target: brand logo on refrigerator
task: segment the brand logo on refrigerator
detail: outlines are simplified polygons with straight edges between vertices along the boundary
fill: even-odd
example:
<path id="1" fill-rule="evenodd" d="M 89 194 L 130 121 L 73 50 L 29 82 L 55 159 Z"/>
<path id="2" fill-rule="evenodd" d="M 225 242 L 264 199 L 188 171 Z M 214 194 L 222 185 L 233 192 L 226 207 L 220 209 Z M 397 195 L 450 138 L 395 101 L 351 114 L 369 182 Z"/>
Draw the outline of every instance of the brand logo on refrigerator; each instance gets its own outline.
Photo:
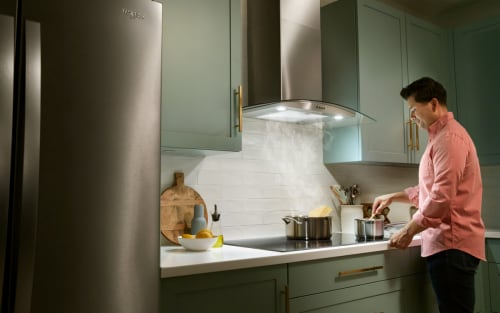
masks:
<path id="1" fill-rule="evenodd" d="M 128 9 L 122 8 L 122 13 L 129 17 L 131 19 L 144 19 L 145 17 L 141 13 L 134 11 Z"/>

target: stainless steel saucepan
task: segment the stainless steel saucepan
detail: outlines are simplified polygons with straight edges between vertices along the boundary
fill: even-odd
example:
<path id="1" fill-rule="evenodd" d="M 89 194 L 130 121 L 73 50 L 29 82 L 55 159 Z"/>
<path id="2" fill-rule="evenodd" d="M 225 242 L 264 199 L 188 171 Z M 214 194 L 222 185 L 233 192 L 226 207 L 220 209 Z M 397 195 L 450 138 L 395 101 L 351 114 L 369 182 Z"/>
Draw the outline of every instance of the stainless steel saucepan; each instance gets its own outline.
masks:
<path id="1" fill-rule="evenodd" d="M 355 228 L 355 234 L 358 239 L 363 240 L 372 240 L 383 239 L 384 235 L 384 218 L 379 219 L 367 218 L 354 218 Z"/>
<path id="2" fill-rule="evenodd" d="M 312 217 L 299 215 L 297 216 L 287 216 L 281 219 L 285 222 L 286 234 L 287 238 L 290 239 L 316 240 L 323 239 L 330 239 L 332 235 L 332 216 L 320 217 Z"/>

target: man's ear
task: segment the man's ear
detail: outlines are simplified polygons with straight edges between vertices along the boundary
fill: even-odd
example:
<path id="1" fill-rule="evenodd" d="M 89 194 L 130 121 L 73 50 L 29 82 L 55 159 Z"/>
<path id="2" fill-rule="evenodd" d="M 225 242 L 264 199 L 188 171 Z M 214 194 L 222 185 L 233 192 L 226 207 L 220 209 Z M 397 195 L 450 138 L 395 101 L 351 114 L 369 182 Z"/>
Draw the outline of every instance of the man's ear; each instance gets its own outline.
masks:
<path id="1" fill-rule="evenodd" d="M 435 112 L 439 105 L 440 105 L 438 100 L 436 99 L 438 98 L 432 98 L 431 101 L 432 108 L 433 112 Z"/>

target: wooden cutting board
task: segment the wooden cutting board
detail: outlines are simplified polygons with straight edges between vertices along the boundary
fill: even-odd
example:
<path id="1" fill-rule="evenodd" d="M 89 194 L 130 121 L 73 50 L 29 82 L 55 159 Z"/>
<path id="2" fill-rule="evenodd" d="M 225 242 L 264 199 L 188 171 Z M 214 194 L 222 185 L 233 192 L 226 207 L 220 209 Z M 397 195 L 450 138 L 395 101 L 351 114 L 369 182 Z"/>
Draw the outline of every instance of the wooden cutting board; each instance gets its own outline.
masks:
<path id="1" fill-rule="evenodd" d="M 184 185 L 184 175 L 181 171 L 174 174 L 175 180 L 174 184 L 170 187 L 164 190 L 161 195 L 160 220 L 160 229 L 162 234 L 170 241 L 175 244 L 179 244 L 177 237 L 185 233 L 189 233 L 191 229 L 191 223 L 194 213 L 194 207 L 196 204 L 200 204 L 204 206 L 204 212 L 205 220 L 208 221 L 208 213 L 205 202 L 202 198 L 194 189 Z"/>

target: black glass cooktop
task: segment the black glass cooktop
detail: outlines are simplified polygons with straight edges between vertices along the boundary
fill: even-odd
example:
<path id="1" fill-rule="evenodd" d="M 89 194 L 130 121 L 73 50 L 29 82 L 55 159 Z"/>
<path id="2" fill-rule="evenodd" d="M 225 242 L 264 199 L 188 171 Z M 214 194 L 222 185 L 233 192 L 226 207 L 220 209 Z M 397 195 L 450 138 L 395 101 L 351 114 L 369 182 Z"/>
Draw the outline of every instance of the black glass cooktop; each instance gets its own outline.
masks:
<path id="1" fill-rule="evenodd" d="M 359 239 L 353 234 L 333 233 L 331 239 L 323 240 L 298 240 L 288 239 L 285 236 L 281 237 L 257 238 L 250 239 L 230 240 L 225 240 L 223 244 L 230 245 L 251 248 L 274 251 L 283 252 L 324 248 L 357 244 L 367 242 L 372 242 L 375 240 L 369 240 Z M 381 239 L 377 239 L 377 241 L 388 240 L 386 237 Z"/>

